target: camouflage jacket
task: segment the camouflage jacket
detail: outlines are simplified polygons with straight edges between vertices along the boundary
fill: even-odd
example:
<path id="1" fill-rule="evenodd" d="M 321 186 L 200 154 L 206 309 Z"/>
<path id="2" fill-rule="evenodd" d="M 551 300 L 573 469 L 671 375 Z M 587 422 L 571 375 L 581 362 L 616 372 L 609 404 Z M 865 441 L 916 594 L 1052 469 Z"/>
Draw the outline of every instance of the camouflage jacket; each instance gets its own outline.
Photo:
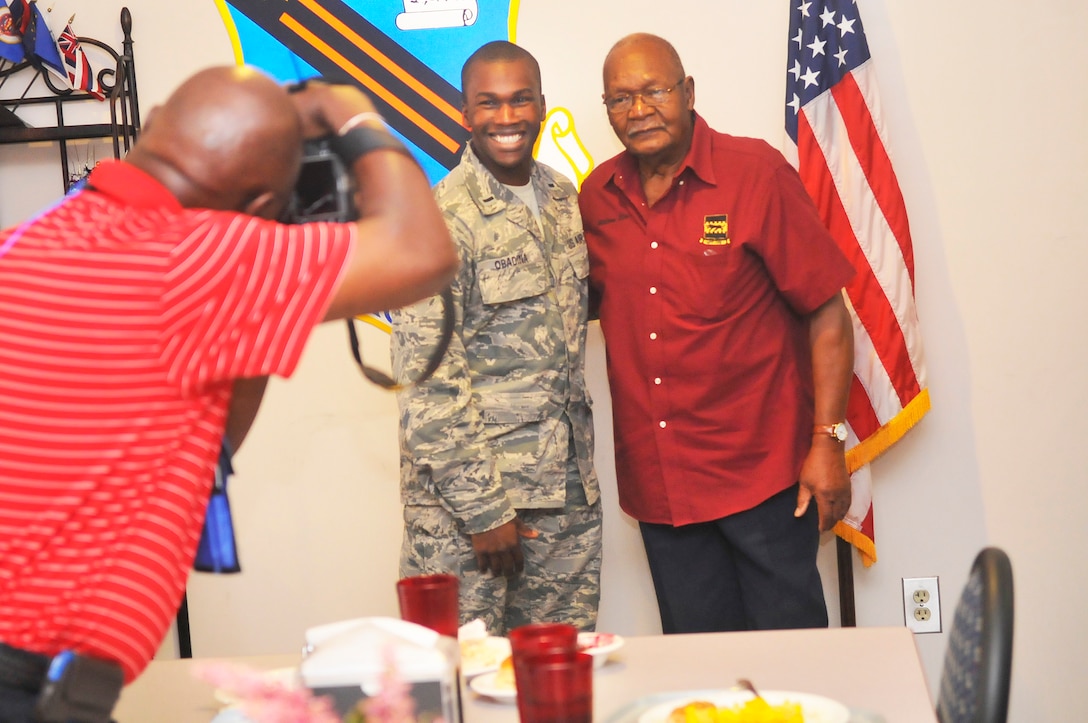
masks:
<path id="1" fill-rule="evenodd" d="M 588 502 L 593 503 L 600 497 L 593 467 L 592 415 L 584 375 L 588 296 L 588 260 L 574 185 L 544 165 L 534 163 L 532 181 L 541 214 L 539 225 L 528 207 L 487 171 L 468 146 L 459 165 L 435 187 L 435 195 L 460 254 L 461 268 L 452 286 L 457 318 L 454 335 L 442 365 L 427 383 L 400 392 L 401 495 L 404 505 L 442 505 L 454 515 L 468 535 L 486 531 L 513 519 L 517 508 L 562 508 L 571 438 Z M 392 356 L 396 378 L 417 378 L 440 335 L 441 301 L 436 297 L 393 313 Z"/>

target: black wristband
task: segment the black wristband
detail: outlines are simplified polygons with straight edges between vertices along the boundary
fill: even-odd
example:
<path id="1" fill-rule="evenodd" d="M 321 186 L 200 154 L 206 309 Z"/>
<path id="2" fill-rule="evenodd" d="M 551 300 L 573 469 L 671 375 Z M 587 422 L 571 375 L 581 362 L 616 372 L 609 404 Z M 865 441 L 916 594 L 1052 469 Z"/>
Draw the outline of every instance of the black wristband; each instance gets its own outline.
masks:
<path id="1" fill-rule="evenodd" d="M 415 160 L 409 150 L 395 137 L 387 131 L 364 125 L 360 125 L 351 129 L 342 135 L 333 135 L 330 140 L 330 146 L 347 167 L 351 168 L 356 160 L 366 154 L 376 150 L 391 150 L 401 153 Z"/>

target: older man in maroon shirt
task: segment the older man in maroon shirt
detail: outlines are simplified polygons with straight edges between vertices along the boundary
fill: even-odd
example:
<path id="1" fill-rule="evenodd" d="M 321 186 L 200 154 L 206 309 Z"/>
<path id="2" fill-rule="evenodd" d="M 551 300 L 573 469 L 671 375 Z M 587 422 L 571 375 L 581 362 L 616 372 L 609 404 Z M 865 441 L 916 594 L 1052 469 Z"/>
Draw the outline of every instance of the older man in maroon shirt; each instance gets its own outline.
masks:
<path id="1" fill-rule="evenodd" d="M 715 133 L 694 110 L 694 84 L 669 42 L 640 33 L 618 41 L 604 63 L 604 100 L 612 127 L 627 150 L 599 166 L 583 184 L 580 204 L 590 253 L 592 285 L 607 346 L 608 372 L 613 398 L 617 471 L 621 507 L 640 522 L 665 633 L 827 626 L 827 613 L 816 563 L 819 535 L 844 516 L 851 500 L 844 455 L 845 411 L 853 358 L 851 324 L 840 290 L 855 272 L 821 223 L 794 169 L 764 141 Z"/>

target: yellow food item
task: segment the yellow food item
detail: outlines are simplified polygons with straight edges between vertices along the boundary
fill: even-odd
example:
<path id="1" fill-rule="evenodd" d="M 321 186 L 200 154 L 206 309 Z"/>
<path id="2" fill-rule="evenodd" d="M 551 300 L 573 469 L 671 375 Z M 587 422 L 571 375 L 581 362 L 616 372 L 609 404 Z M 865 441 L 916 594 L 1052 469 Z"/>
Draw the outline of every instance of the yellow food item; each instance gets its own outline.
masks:
<path id="1" fill-rule="evenodd" d="M 716 723 L 717 717 L 717 707 L 712 703 L 704 701 L 695 701 L 672 711 L 667 720 L 667 723 Z"/>
<path id="2" fill-rule="evenodd" d="M 762 699 L 752 699 L 741 705 L 726 707 L 718 707 L 706 701 L 696 701 L 674 709 L 667 719 L 668 723 L 805 723 L 800 704 L 786 702 L 775 706 Z"/>
<path id="3" fill-rule="evenodd" d="M 501 662 L 497 672 L 494 683 L 497 688 L 503 688 L 514 689 L 516 686 L 513 667 L 512 657 L 507 657 Z"/>

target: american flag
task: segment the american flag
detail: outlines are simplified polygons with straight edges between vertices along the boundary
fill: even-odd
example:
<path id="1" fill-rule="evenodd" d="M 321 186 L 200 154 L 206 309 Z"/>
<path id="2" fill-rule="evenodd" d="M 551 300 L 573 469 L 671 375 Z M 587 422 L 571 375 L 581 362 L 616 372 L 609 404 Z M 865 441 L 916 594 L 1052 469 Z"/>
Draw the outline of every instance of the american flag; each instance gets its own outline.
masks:
<path id="1" fill-rule="evenodd" d="M 859 273 L 846 289 L 854 327 L 855 361 L 847 418 L 851 431 L 847 461 L 852 474 L 853 502 L 845 519 L 835 527 L 836 533 L 856 546 L 866 567 L 876 561 L 871 487 L 867 464 L 889 448 L 930 409 L 914 293 L 915 277 L 913 250 L 905 206 L 887 150 L 871 57 L 856 3 L 850 0 L 791 0 L 786 92 L 785 127 L 792 144 L 788 150 L 823 220 Z"/>
<path id="2" fill-rule="evenodd" d="M 104 99 L 104 94 L 77 37 L 71 27 L 72 18 L 57 38 L 57 45 L 59 52 L 63 59 L 69 80 L 72 88 L 81 89 L 100 100 Z"/>

